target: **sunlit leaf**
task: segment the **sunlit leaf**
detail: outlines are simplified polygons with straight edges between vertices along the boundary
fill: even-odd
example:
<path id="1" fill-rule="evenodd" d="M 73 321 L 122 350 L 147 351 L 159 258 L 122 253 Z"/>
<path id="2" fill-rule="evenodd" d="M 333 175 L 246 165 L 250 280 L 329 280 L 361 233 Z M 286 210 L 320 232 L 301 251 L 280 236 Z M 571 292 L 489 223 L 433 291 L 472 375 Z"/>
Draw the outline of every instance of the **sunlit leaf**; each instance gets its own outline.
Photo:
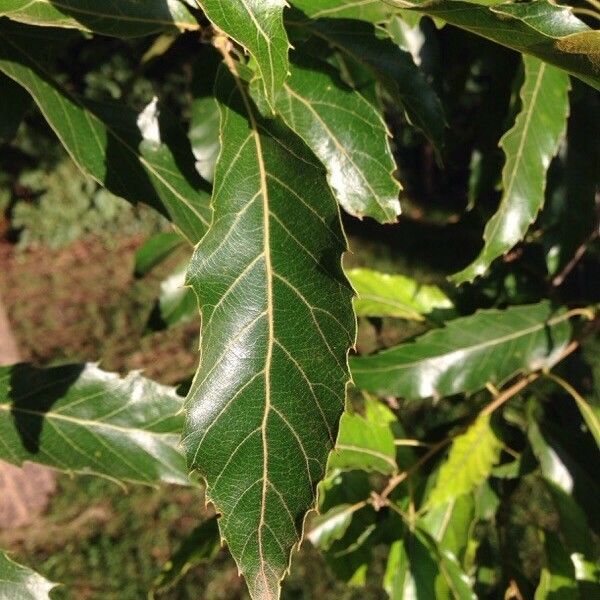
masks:
<path id="1" fill-rule="evenodd" d="M 565 313 L 555 314 L 548 302 L 532 305 L 516 306 L 503 310 L 482 310 L 473 315 L 447 322 L 444 328 L 433 330 L 410 342 L 370 356 L 352 357 L 350 363 L 354 382 L 358 387 L 382 396 L 395 395 L 410 399 L 433 397 L 438 398 L 461 392 L 472 392 L 483 388 L 488 381 L 500 384 L 521 371 L 535 370 L 553 365 L 569 341 L 571 329 Z"/>
<path id="2" fill-rule="evenodd" d="M 40 369 L 26 365 L 0 367 L 0 458 L 17 465 L 25 461 L 37 462 L 68 473 L 95 474 L 119 481 L 152 484 L 161 481 L 185 485 L 189 484 L 184 458 L 179 448 L 179 439 L 183 423 L 182 407 L 183 399 L 171 388 L 157 384 L 133 372 L 124 378 L 101 370 L 95 365 L 83 364 Z"/>
<path id="3" fill-rule="evenodd" d="M 197 295 L 202 313 L 201 364 L 186 400 L 187 414 L 184 443 L 191 468 L 197 469 L 207 482 L 207 495 L 221 515 L 220 529 L 255 599 L 278 598 L 280 581 L 288 567 L 291 550 L 300 539 L 305 512 L 313 505 L 315 486 L 324 473 L 327 456 L 333 446 L 344 401 L 347 378 L 346 353 L 354 338 L 354 318 L 351 307 L 352 293 L 341 268 L 341 255 L 345 248 L 336 201 L 328 190 L 323 171 L 304 144 L 279 122 L 260 118 L 241 79 L 222 68 L 218 74 L 215 90 L 220 109 L 222 148 L 216 168 L 213 199 L 214 223 L 196 248 L 186 279 Z"/>
<path id="4" fill-rule="evenodd" d="M 49 592 L 57 585 L 50 582 L 40 575 L 28 568 L 20 565 L 10 560 L 4 552 L 0 551 L 0 598 L 8 600 L 50 600 Z"/>
<path id="5" fill-rule="evenodd" d="M 523 238 L 543 205 L 546 185 L 546 172 L 564 134 L 569 110 L 568 94 L 569 88 L 569 78 L 566 73 L 535 58 L 524 57 L 525 79 L 520 93 L 522 105 L 514 125 L 499 141 L 506 157 L 502 178 L 503 195 L 498 210 L 488 222 L 484 232 L 484 248 L 476 259 L 463 270 L 451 277 L 454 282 L 459 283 L 472 280 L 486 271 L 494 259 L 506 253 Z"/>

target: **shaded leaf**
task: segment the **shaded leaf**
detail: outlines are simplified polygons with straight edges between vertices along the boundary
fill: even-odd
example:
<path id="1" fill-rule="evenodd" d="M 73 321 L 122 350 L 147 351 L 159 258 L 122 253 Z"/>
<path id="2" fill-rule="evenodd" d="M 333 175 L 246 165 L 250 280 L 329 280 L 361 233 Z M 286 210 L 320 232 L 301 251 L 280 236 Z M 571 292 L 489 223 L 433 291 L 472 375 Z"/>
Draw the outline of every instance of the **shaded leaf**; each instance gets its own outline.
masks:
<path id="1" fill-rule="evenodd" d="M 400 186 L 393 176 L 395 165 L 388 142 L 388 132 L 382 117 L 361 95 L 344 84 L 335 70 L 325 63 L 294 57 L 289 78 L 277 98 L 276 108 L 289 127 L 301 137 L 326 167 L 329 184 L 341 205 L 351 214 L 359 217 L 370 216 L 382 222 L 393 222 L 400 213 L 399 192 Z"/>
<path id="2" fill-rule="evenodd" d="M 162 323 L 167 327 L 171 327 L 177 324 L 187 322 L 198 317 L 197 301 L 191 289 L 186 285 L 185 278 L 186 272 L 188 265 L 188 261 L 185 261 L 161 282 L 158 306 Z"/>
<path id="3" fill-rule="evenodd" d="M 493 467 L 498 461 L 502 444 L 491 428 L 489 415 L 481 415 L 476 420 L 464 433 L 454 438 L 447 458 L 440 468 L 436 481 L 426 503 L 428 507 L 434 507 L 448 502 L 472 491 L 490 476 Z"/>
<path id="4" fill-rule="evenodd" d="M 142 114 L 138 115 L 121 104 L 97 104 L 75 97 L 56 81 L 45 65 L 46 43 L 57 44 L 65 36 L 63 31 L 49 28 L 43 29 L 6 22 L 0 25 L 0 69 L 28 91 L 76 164 L 85 172 L 112 192 L 132 202 L 145 202 L 166 213 L 181 232 L 194 244 L 202 236 L 210 219 L 209 196 L 207 189 L 194 169 L 191 155 L 181 143 L 182 136 L 177 126 L 160 114 L 156 102 L 152 102 Z"/>
<path id="5" fill-rule="evenodd" d="M 358 19 L 375 23 L 385 21 L 393 9 L 380 0 L 292 0 L 291 4 L 300 10 L 308 17 L 312 19 L 331 18 L 337 18 Z"/>
<path id="6" fill-rule="evenodd" d="M 31 104 L 29 96 L 23 88 L 11 79 L 0 72 L 0 87 L 2 90 L 0 97 L 0 143 L 8 142 L 12 140 L 26 112 L 29 108 Z"/>
<path id="7" fill-rule="evenodd" d="M 285 0 L 229 0 L 225 3 L 221 0 L 196 0 L 211 22 L 227 35 L 247 49 L 255 60 L 266 100 L 272 110 L 275 106 L 275 98 L 287 77 L 289 69 L 288 53 L 289 43 L 283 23 L 283 9 L 287 4 Z"/>
<path id="8" fill-rule="evenodd" d="M 146 0 L 142 3 L 137 0 L 74 0 L 3 0 L 0 10 L 0 16 L 7 16 L 11 19 L 32 25 L 74 28 L 119 37 L 128 37 L 143 36 L 162 31 L 170 31 L 198 29 L 198 24 L 183 0 Z"/>
<path id="9" fill-rule="evenodd" d="M 279 583 L 288 566 L 292 547 L 299 541 L 305 512 L 313 505 L 315 485 L 324 474 L 326 458 L 333 445 L 343 407 L 347 380 L 346 353 L 354 338 L 354 318 L 351 307 L 351 290 L 341 270 L 341 255 L 345 248 L 337 204 L 328 189 L 320 166 L 303 143 L 279 122 L 262 119 L 255 109 L 241 80 L 221 67 L 215 88 L 221 114 L 222 149 L 216 168 L 213 200 L 215 215 L 213 224 L 196 249 L 186 279 L 197 295 L 202 315 L 201 364 L 186 400 L 187 414 L 184 443 L 191 468 L 197 469 L 207 482 L 207 495 L 221 514 L 220 529 L 255 599 L 277 598 L 279 594 Z"/>
<path id="10" fill-rule="evenodd" d="M 131 373 L 125 378 L 103 371 L 91 363 L 40 369 L 26 365 L 0 367 L 0 458 L 17 465 L 26 460 L 43 464 L 65 472 L 100 475 L 118 481 L 151 484 L 161 481 L 189 485 L 184 459 L 178 448 L 182 424 L 182 400 L 173 389 L 153 382 L 136 373 Z"/>
<path id="11" fill-rule="evenodd" d="M 197 526 L 180 544 L 153 583 L 153 590 L 162 591 L 172 588 L 192 568 L 204 563 L 209 562 L 216 557 L 221 547 L 217 518 L 215 515 Z"/>
<path id="12" fill-rule="evenodd" d="M 395 395 L 410 399 L 433 397 L 438 398 L 461 392 L 472 392 L 483 388 L 488 381 L 499 385 L 521 371 L 530 371 L 550 366 L 556 361 L 569 340 L 571 329 L 565 313 L 554 315 L 549 303 L 543 302 L 535 305 L 514 306 L 504 310 L 483 310 L 472 315 L 447 322 L 446 326 L 429 332 L 408 343 L 366 357 L 351 357 L 350 364 L 354 382 L 358 387 L 382 396 Z"/>
<path id="13" fill-rule="evenodd" d="M 534 600 L 550 600 L 557 598 L 564 600 L 579 600 L 574 566 L 569 556 L 557 535 L 549 530 L 543 533 L 544 541 L 545 564 L 541 572 L 539 584 L 535 592 Z"/>
<path id="14" fill-rule="evenodd" d="M 49 592 L 57 585 L 50 582 L 40 575 L 28 568 L 20 565 L 10 560 L 4 552 L 0 551 L 0 598 L 8 600 L 50 600 Z"/>
<path id="15" fill-rule="evenodd" d="M 570 7 L 557 5 L 545 0 L 535 0 L 524 3 L 504 2 L 490 6 L 480 3 L 457 0 L 386 0 L 390 3 L 401 8 L 417 11 L 443 20 L 451 24 L 525 54 L 529 54 L 563 69 L 576 76 L 595 88 L 600 90 L 600 54 L 598 50 L 600 31 L 594 31 L 573 15 Z"/>
<path id="16" fill-rule="evenodd" d="M 354 302 L 354 306 L 357 316 L 388 317 L 395 317 L 420 321 L 424 320 L 424 316 L 438 309 L 449 309 L 453 307 L 452 302 L 440 288 L 430 285 L 423 285 L 411 278 L 401 275 L 392 275 L 364 268 L 347 270 L 346 274 L 357 294 Z"/>
<path id="17" fill-rule="evenodd" d="M 498 210 L 488 222 L 484 232 L 484 248 L 476 259 L 464 269 L 450 278 L 456 283 L 471 281 L 476 277 L 485 273 L 494 259 L 506 253 L 523 238 L 544 204 L 547 170 L 564 134 L 569 110 L 568 92 L 570 79 L 566 73 L 535 58 L 524 56 L 525 79 L 520 93 L 522 106 L 514 125 L 499 141 L 507 160 L 502 173 L 503 194 Z"/>
<path id="18" fill-rule="evenodd" d="M 176 249 L 182 245 L 184 241 L 180 235 L 174 232 L 160 232 L 146 240 L 142 246 L 137 251 L 135 257 L 135 276 L 141 277 L 147 274 L 154 268 L 161 263 Z"/>
<path id="19" fill-rule="evenodd" d="M 323 514 L 317 515 L 311 522 L 310 530 L 308 531 L 307 536 L 311 543 L 322 550 L 329 550 L 334 542 L 340 540 L 345 534 L 352 520 L 354 514 L 365 507 L 364 500 L 352 505 L 348 504 L 340 504 Z"/>

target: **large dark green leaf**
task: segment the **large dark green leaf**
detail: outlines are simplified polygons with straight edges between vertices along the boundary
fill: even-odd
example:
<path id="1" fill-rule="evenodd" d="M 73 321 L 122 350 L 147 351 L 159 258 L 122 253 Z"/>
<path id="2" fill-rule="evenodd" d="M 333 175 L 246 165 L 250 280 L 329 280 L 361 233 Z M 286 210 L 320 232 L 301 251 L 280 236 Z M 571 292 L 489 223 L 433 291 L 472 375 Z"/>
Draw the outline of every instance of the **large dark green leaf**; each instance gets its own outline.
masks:
<path id="1" fill-rule="evenodd" d="M 153 484 L 159 481 L 188 485 L 184 458 L 179 449 L 179 439 L 183 423 L 182 400 L 173 389 L 160 385 L 132 372 L 125 378 L 103 371 L 93 364 L 38 369 L 27 365 L 0 367 L 0 459 L 19 465 L 24 461 L 38 462 L 66 472 L 95 474 L 119 481 Z"/>
<path id="2" fill-rule="evenodd" d="M 0 9 L 0 16 L 7 16 L 11 19 L 33 25 L 75 28 L 83 30 L 121 37 L 143 36 L 160 31 L 198 29 L 198 24 L 184 2 L 179 0 L 121 0 L 3 0 Z"/>
<path id="3" fill-rule="evenodd" d="M 49 28 L 44 29 L 3 22 L 0 26 L 0 70 L 23 86 L 31 95 L 45 117 L 77 165 L 112 192 L 132 202 L 145 202 L 166 213 L 186 237 L 194 243 L 200 239 L 210 219 L 209 196 L 206 187 L 194 169 L 191 151 L 181 144 L 185 137 L 173 123 L 160 114 L 156 102 L 151 103 L 140 116 L 122 105 L 88 103 L 74 96 L 59 84 L 45 65 L 46 44 L 58 44 L 65 32 Z"/>
<path id="4" fill-rule="evenodd" d="M 354 319 L 351 307 L 351 290 L 341 270 L 341 255 L 345 247 L 337 204 L 328 189 L 323 170 L 300 139 L 278 122 L 261 119 L 240 79 L 222 68 L 217 77 L 216 96 L 220 106 L 222 147 L 215 174 L 213 202 L 216 219 L 195 251 L 186 279 L 197 295 L 202 315 L 201 363 L 186 401 L 187 417 L 184 442 L 190 464 L 207 480 L 207 495 L 221 513 L 220 528 L 255 600 L 279 597 L 279 582 L 288 567 L 292 548 L 300 539 L 304 515 L 314 502 L 314 488 L 324 473 L 327 456 L 334 443 L 348 379 L 346 353 L 354 338 Z"/>
<path id="5" fill-rule="evenodd" d="M 4 600 L 50 600 L 49 592 L 57 585 L 50 582 L 29 568 L 20 565 L 10 560 L 4 552 L 0 551 L 0 597 Z"/>
<path id="6" fill-rule="evenodd" d="M 275 98 L 287 77 L 289 69 L 288 53 L 289 43 L 283 22 L 283 9 L 287 4 L 285 0 L 226 0 L 196 0 L 214 25 L 249 51 L 255 60 L 266 100 L 273 110 L 275 103 Z"/>
<path id="7" fill-rule="evenodd" d="M 276 101 L 276 108 L 289 127 L 303 139 L 327 169 L 329 184 L 341 205 L 351 214 L 359 217 L 370 216 L 382 222 L 393 222 L 400 213 L 399 193 L 400 185 L 393 176 L 395 165 L 388 142 L 388 133 L 381 114 L 357 92 L 346 86 L 339 78 L 336 72 L 325 63 L 297 59 L 291 66 L 291 73 Z"/>
<path id="8" fill-rule="evenodd" d="M 410 399 L 433 397 L 438 398 L 461 392 L 472 392 L 483 388 L 487 382 L 502 383 L 519 372 L 551 366 L 560 355 L 569 339 L 571 329 L 565 314 L 554 315 L 548 302 L 532 305 L 512 307 L 503 311 L 495 310 L 483 310 L 471 316 L 449 321 L 444 328 L 433 330 L 411 342 L 370 356 L 351 358 L 350 364 L 354 381 L 358 387 L 380 395 L 395 395 Z"/>
<path id="9" fill-rule="evenodd" d="M 574 16 L 569 7 L 557 5 L 544 0 L 519 3 L 508 2 L 496 4 L 469 2 L 461 0 L 385 0 L 390 4 L 439 18 L 451 24 L 523 53 L 532 55 L 567 71 L 600 90 L 600 31 L 594 31 Z"/>
<path id="10" fill-rule="evenodd" d="M 389 97 L 403 107 L 410 122 L 425 133 L 439 149 L 443 144 L 445 121 L 442 105 L 438 97 L 414 62 L 410 54 L 402 50 L 389 38 L 381 37 L 373 25 L 356 20 L 344 19 L 330 19 L 308 20 L 295 13 L 289 22 L 323 40 L 363 67 L 369 70 L 382 84 Z"/>
<path id="11" fill-rule="evenodd" d="M 494 259 L 508 252 L 516 243 L 522 239 L 544 203 L 547 170 L 565 132 L 569 106 L 568 98 L 569 78 L 566 73 L 533 57 L 524 57 L 525 79 L 520 93 L 522 106 L 514 125 L 499 141 L 506 157 L 502 177 L 503 195 L 498 210 L 487 224 L 484 233 L 485 245 L 478 257 L 463 270 L 451 278 L 456 284 L 471 280 L 485 272 Z"/>

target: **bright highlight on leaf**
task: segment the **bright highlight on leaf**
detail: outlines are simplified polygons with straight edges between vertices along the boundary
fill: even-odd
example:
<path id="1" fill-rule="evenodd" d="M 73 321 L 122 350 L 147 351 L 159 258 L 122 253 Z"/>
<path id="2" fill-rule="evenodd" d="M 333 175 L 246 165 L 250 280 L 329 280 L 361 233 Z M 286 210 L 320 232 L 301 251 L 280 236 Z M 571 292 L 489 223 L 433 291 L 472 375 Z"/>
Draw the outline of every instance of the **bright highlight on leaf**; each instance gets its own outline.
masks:
<path id="1" fill-rule="evenodd" d="M 354 382 L 360 388 L 382 396 L 391 395 L 412 399 L 432 397 L 438 398 L 462 392 L 473 392 L 483 388 L 489 382 L 499 385 L 521 371 L 528 371 L 552 366 L 569 340 L 571 329 L 566 314 L 554 315 L 548 302 L 533 305 L 511 307 L 505 310 L 482 310 L 473 315 L 447 322 L 444 328 L 433 330 L 408 343 L 368 356 L 351 358 L 350 364 Z"/>
<path id="2" fill-rule="evenodd" d="M 452 302 L 444 292 L 436 286 L 428 285 L 423 285 L 412 279 L 403 275 L 393 275 L 363 268 L 347 270 L 346 274 L 357 294 L 354 300 L 354 306 L 357 316 L 386 317 L 394 317 L 420 321 L 424 320 L 424 316 L 436 310 L 444 310 L 453 308 Z"/>
<path id="3" fill-rule="evenodd" d="M 50 582 L 29 568 L 20 565 L 12 561 L 4 552 L 0 551 L 0 598 L 8 600 L 50 600 L 49 592 L 57 585 Z"/>
<path id="4" fill-rule="evenodd" d="M 351 306 L 352 293 L 340 266 L 345 245 L 337 204 L 327 187 L 324 173 L 304 144 L 281 124 L 261 118 L 240 79 L 222 67 L 216 81 L 216 96 L 220 107 L 222 147 L 215 174 L 213 202 L 215 213 L 213 225 L 196 249 L 186 278 L 197 296 L 202 314 L 201 363 L 186 401 L 187 417 L 184 442 L 190 467 L 198 470 L 207 482 L 207 495 L 221 514 L 220 529 L 247 582 L 253 598 L 263 600 L 278 598 L 280 581 L 288 567 L 292 548 L 299 542 L 305 513 L 313 505 L 316 484 L 323 477 L 328 454 L 334 443 L 348 379 L 346 353 L 354 338 L 354 319 Z"/>
<path id="5" fill-rule="evenodd" d="M 523 238 L 544 203 L 546 183 L 546 173 L 564 135 L 569 109 L 568 92 L 570 87 L 568 74 L 533 57 L 524 57 L 525 79 L 520 93 L 522 106 L 514 125 L 503 137 L 499 143 L 506 157 L 502 178 L 503 195 L 498 210 L 486 225 L 484 234 L 485 244 L 479 256 L 466 268 L 451 278 L 456 283 L 470 281 L 486 272 L 493 260 L 507 252 Z"/>
<path id="6" fill-rule="evenodd" d="M 117 481 L 150 484 L 162 482 L 189 485 L 185 461 L 179 449 L 179 439 L 183 422 L 182 407 L 183 399 L 171 388 L 157 384 L 135 373 L 131 373 L 125 378 L 103 371 L 91 363 L 40 369 L 26 365 L 0 367 L 0 459 L 19 465 L 26 461 L 37 462 L 68 473 L 100 475 Z"/>

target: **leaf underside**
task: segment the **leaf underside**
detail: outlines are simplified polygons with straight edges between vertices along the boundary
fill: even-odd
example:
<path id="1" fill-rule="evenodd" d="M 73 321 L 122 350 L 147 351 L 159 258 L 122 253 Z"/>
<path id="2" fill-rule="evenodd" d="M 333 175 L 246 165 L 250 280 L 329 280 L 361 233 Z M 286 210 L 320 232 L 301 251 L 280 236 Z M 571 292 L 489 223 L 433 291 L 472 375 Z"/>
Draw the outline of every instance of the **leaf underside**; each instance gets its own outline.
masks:
<path id="1" fill-rule="evenodd" d="M 50 582 L 32 570 L 16 563 L 9 559 L 5 553 L 0 550 L 0 598 L 8 600 L 50 600 L 49 592 L 57 585 Z"/>
<path id="2" fill-rule="evenodd" d="M 300 540 L 305 512 L 314 504 L 315 485 L 322 478 L 344 406 L 345 388 L 348 377 L 346 354 L 354 339 L 355 324 L 351 306 L 352 293 L 340 266 L 345 244 L 337 204 L 329 190 L 321 167 L 303 143 L 281 124 L 260 118 L 242 82 L 222 66 L 216 79 L 215 94 L 220 107 L 222 150 L 216 166 L 213 202 L 214 222 L 194 253 L 186 279 L 197 295 L 202 316 L 201 363 L 186 401 L 187 417 L 184 442 L 190 468 L 197 469 L 207 482 L 207 495 L 221 514 L 220 528 L 255 600 L 279 597 L 279 583 L 287 569 L 292 548 Z"/>

